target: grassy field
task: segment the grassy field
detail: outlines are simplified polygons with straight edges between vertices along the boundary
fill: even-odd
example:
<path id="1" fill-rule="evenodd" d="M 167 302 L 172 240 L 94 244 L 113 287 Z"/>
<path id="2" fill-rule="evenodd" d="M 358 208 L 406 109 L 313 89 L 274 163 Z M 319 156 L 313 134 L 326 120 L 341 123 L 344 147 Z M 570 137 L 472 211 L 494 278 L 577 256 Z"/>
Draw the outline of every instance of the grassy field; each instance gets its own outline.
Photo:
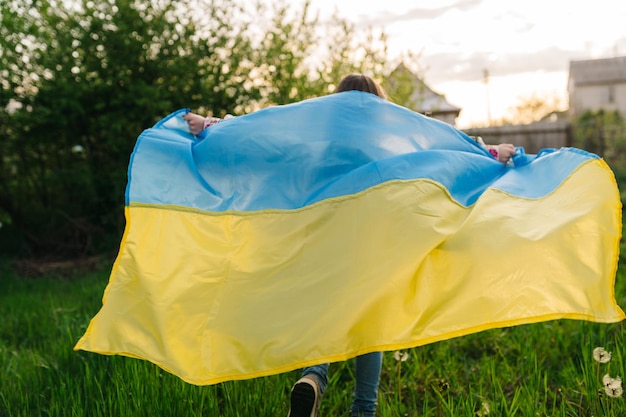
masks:
<path id="1" fill-rule="evenodd" d="M 73 279 L 20 279 L 5 266 L 0 271 L 0 416 L 23 417 L 50 416 L 128 417 L 211 416 L 287 416 L 289 388 L 299 375 L 297 371 L 277 376 L 200 387 L 187 384 L 147 362 L 118 356 L 107 357 L 85 352 L 74 352 L 72 348 L 101 304 L 102 293 L 108 279 L 108 268 Z M 379 417 L 419 416 L 626 416 L 625 397 L 609 397 L 603 388 L 602 375 L 625 377 L 625 324 L 602 324 L 565 320 L 488 331 L 403 352 L 385 352 L 378 411 Z M 346 416 L 351 399 L 353 379 L 353 362 L 331 365 L 331 381 L 322 405 L 321 416 Z M 618 303 L 624 308 L 626 304 L 626 274 L 623 268 L 618 272 L 617 285 Z M 592 358 L 594 347 L 603 347 L 613 355 L 610 362 L 601 364 Z"/>

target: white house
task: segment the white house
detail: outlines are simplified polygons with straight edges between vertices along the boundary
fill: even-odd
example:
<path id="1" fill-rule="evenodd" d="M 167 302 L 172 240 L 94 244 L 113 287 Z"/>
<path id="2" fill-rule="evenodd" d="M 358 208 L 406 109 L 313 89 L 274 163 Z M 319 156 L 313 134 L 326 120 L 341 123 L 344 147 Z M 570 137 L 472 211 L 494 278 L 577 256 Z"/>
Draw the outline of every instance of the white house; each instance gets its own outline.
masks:
<path id="1" fill-rule="evenodd" d="M 569 102 L 569 116 L 578 117 L 587 110 L 601 110 L 610 111 L 617 110 L 626 118 L 626 56 L 613 58 L 586 60 L 571 61 L 570 65 L 568 86 Z"/>

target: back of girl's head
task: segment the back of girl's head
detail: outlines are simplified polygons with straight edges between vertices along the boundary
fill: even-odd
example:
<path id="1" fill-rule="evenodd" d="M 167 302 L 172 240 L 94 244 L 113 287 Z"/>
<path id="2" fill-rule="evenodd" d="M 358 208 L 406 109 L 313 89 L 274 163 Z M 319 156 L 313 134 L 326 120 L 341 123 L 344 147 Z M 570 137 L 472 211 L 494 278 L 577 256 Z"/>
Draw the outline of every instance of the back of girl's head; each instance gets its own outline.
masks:
<path id="1" fill-rule="evenodd" d="M 337 93 L 345 91 L 360 91 L 374 94 L 384 99 L 386 98 L 385 93 L 381 86 L 368 76 L 360 74 L 351 74 L 344 77 L 339 84 L 336 91 Z"/>

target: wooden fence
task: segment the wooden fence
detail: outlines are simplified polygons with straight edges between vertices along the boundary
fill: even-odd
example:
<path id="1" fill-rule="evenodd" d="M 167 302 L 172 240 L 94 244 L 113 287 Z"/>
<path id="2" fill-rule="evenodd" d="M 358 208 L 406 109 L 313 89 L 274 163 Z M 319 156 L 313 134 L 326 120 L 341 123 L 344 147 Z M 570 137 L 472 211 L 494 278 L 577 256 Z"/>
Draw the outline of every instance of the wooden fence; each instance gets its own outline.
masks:
<path id="1" fill-rule="evenodd" d="M 546 148 L 553 148 L 570 147 L 573 143 L 573 138 L 571 126 L 568 120 L 559 120 L 555 121 L 542 121 L 524 125 L 510 125 L 480 128 L 472 128 L 462 130 L 467 134 L 471 136 L 481 136 L 486 144 L 510 143 L 516 146 L 523 147 L 526 153 L 531 154 L 535 154 L 540 150 Z"/>

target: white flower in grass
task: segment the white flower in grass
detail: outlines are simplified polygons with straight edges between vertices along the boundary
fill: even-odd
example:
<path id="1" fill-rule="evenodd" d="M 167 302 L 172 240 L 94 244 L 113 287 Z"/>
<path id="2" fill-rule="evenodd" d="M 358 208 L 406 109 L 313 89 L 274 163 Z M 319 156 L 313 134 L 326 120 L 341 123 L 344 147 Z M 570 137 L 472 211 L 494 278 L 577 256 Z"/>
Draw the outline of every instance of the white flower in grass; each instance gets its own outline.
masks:
<path id="1" fill-rule="evenodd" d="M 485 402 L 482 402 L 481 404 L 481 408 L 480 410 L 476 412 L 476 415 L 480 417 L 486 416 L 489 414 L 490 410 L 490 408 L 489 403 Z"/>
<path id="2" fill-rule="evenodd" d="M 593 359 L 600 363 L 608 363 L 611 359 L 611 352 L 607 352 L 603 347 L 595 347 L 593 351 Z"/>
<path id="3" fill-rule="evenodd" d="M 407 352 L 395 351 L 393 355 L 394 359 L 397 361 L 403 362 L 407 360 L 409 358 L 409 354 Z"/>
<path id="4" fill-rule="evenodd" d="M 610 397 L 621 397 L 623 393 L 622 382 L 620 377 L 612 378 L 608 374 L 603 376 L 603 382 L 605 389 L 606 394 Z"/>

